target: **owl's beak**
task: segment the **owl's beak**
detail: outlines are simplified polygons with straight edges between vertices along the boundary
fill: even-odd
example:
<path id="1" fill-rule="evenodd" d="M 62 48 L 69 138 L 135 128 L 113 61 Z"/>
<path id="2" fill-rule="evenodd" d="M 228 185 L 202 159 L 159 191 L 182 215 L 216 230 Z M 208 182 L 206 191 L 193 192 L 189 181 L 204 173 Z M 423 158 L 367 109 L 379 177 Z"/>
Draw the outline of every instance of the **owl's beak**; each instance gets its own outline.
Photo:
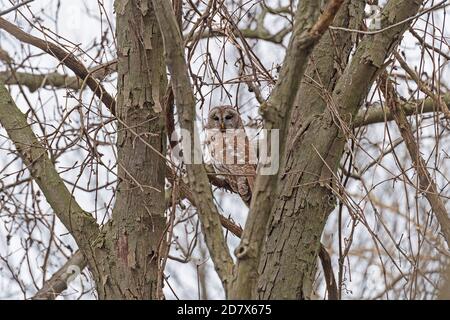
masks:
<path id="1" fill-rule="evenodd" d="M 221 121 L 220 126 L 220 127 L 222 131 L 225 130 L 225 125 L 223 121 Z"/>

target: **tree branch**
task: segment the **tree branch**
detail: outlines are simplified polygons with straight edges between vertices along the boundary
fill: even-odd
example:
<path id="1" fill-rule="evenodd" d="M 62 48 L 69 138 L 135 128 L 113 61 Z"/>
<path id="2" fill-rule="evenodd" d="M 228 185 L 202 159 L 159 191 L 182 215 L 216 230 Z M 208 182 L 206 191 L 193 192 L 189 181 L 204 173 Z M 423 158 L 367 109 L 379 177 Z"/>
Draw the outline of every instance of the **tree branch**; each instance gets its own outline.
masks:
<path id="1" fill-rule="evenodd" d="M 284 162 L 284 152 L 291 113 L 296 95 L 307 64 L 310 53 L 330 24 L 344 0 L 330 0 L 322 13 L 319 17 L 320 5 L 315 1 L 301 1 L 296 13 L 294 29 L 278 81 L 267 104 L 260 106 L 265 122 L 265 129 L 280 129 L 279 144 L 280 163 Z M 260 164 L 259 166 L 249 213 L 244 231 L 242 240 L 235 253 L 238 259 L 235 275 L 231 288 L 231 298 L 236 299 L 250 299 L 256 284 L 258 274 L 257 269 L 267 225 L 273 203 L 273 199 L 277 189 L 278 174 L 272 175 L 260 175 L 262 169 Z"/>
<path id="2" fill-rule="evenodd" d="M 46 150 L 36 137 L 27 121 L 25 116 L 15 104 L 9 93 L 6 89 L 4 83 L 0 81 L 0 123 L 5 129 L 8 135 L 14 144 L 18 153 L 27 167 L 31 175 L 42 191 L 48 202 L 57 216 L 72 235 L 79 246 L 85 252 L 89 251 L 93 242 L 99 234 L 99 229 L 95 219 L 81 208 L 66 187 L 47 154 Z"/>
<path id="3" fill-rule="evenodd" d="M 32 299 L 37 300 L 47 300 L 54 299 L 67 289 L 69 279 L 74 273 L 74 267 L 77 268 L 80 272 L 86 267 L 87 263 L 84 256 L 81 251 L 77 251 L 58 271 L 54 273 L 50 279 L 46 281 L 42 288 L 38 291 Z M 190 188 L 176 174 L 174 170 L 169 167 L 167 169 L 167 178 L 172 184 L 176 180 L 178 180 L 177 190 L 179 191 L 181 198 L 185 198 L 195 206 L 194 199 Z M 220 221 L 223 227 L 239 238 L 241 237 L 243 231 L 241 227 L 226 217 L 220 214 Z M 326 263 L 322 262 L 324 270 L 330 270 L 331 264 Z"/>
<path id="4" fill-rule="evenodd" d="M 78 77 L 68 76 L 56 72 L 47 74 L 35 74 L 24 72 L 15 72 L 16 80 L 10 71 L 0 72 L 0 80 L 9 85 L 21 85 L 26 86 L 32 93 L 40 88 L 47 86 L 58 89 L 64 89 L 81 90 L 81 84 Z M 383 108 L 378 104 L 373 104 L 369 109 L 361 109 L 356 116 L 352 123 L 353 128 L 394 120 L 393 116 L 388 108 Z M 406 102 L 401 102 L 401 107 L 407 116 L 436 112 L 440 111 L 436 107 L 432 98 L 427 98 L 422 100 Z M 91 74 L 95 77 L 100 79 L 116 71 L 115 61 L 110 62 L 99 67 L 95 67 L 90 71 L 97 70 Z M 445 104 L 450 105 L 450 94 L 445 94 L 441 98 Z M 169 95 L 172 95 L 171 90 L 168 90 Z"/>
<path id="5" fill-rule="evenodd" d="M 323 271 L 324 273 L 324 277 L 328 294 L 328 300 L 338 300 L 339 298 L 338 290 L 332 267 L 331 258 L 328 252 L 325 247 L 321 244 L 319 252 L 319 257 L 322 264 Z"/>
<path id="6" fill-rule="evenodd" d="M 5 10 L 0 12 L 0 16 L 6 15 L 7 14 L 18 9 L 23 6 L 29 3 L 35 1 L 33 0 L 26 0 L 22 2 L 9 8 Z"/>
<path id="7" fill-rule="evenodd" d="M 181 178 L 177 176 L 175 172 L 172 168 L 168 167 L 166 174 L 166 178 L 173 184 L 175 180 L 178 180 L 177 188 L 180 193 L 180 198 L 185 198 L 195 206 L 197 206 L 195 202 L 194 196 L 189 186 L 183 182 Z M 233 234 L 240 239 L 243 231 L 241 227 L 230 220 L 221 214 L 219 214 L 220 221 L 222 226 Z"/>
<path id="8" fill-rule="evenodd" d="M 38 38 L 23 31 L 14 25 L 2 18 L 0 18 L 0 28 L 6 31 L 20 41 L 34 46 L 53 56 L 70 69 L 87 84 L 87 85 L 112 113 L 115 114 L 115 99 L 107 92 L 99 81 L 97 81 L 76 56 L 55 44 Z"/>
<path id="9" fill-rule="evenodd" d="M 232 30 L 233 36 L 238 37 L 242 35 L 244 38 L 261 40 L 271 42 L 275 44 L 282 44 L 284 38 L 293 30 L 287 26 L 275 34 L 272 34 L 264 28 L 250 29 L 240 29 L 239 32 Z M 211 29 L 204 30 L 200 33 L 194 33 L 190 39 L 201 39 L 213 37 L 229 37 L 230 35 L 227 30 L 218 28 L 213 28 Z"/>
<path id="10" fill-rule="evenodd" d="M 32 300 L 52 300 L 59 296 L 63 291 L 67 289 L 69 283 L 72 277 L 83 270 L 87 266 L 87 262 L 84 257 L 81 251 L 77 251 L 58 271 L 54 273 L 50 279 L 46 281 L 41 289 L 33 296 Z"/>
<path id="11" fill-rule="evenodd" d="M 172 86 L 177 104 L 177 109 L 181 111 L 181 124 L 183 129 L 190 133 L 191 150 L 184 150 L 184 155 L 189 156 L 192 161 L 201 154 L 200 146 L 196 145 L 198 134 L 195 124 L 195 99 L 191 87 L 184 56 L 184 48 L 181 36 L 172 7 L 169 1 L 162 1 L 152 0 L 162 35 L 163 35 L 167 66 L 171 75 Z M 233 266 L 233 262 L 223 235 L 218 211 L 214 204 L 207 174 L 202 164 L 186 164 L 189 183 L 192 188 L 194 200 L 197 206 L 202 227 L 205 239 L 207 245 L 216 270 L 226 291 L 232 271 Z"/>
<path id="12" fill-rule="evenodd" d="M 422 156 L 418 145 L 415 139 L 411 126 L 407 120 L 406 115 L 400 106 L 398 98 L 391 80 L 388 77 L 387 72 L 384 72 L 380 78 L 380 87 L 386 99 L 386 103 L 394 117 L 396 123 L 410 155 L 413 165 L 418 176 L 420 192 L 423 192 L 429 203 L 439 223 L 443 235 L 448 247 L 450 248 L 450 220 L 444 203 L 439 195 L 439 190 L 427 169 L 426 163 Z"/>
<path id="13" fill-rule="evenodd" d="M 358 112 L 372 85 L 379 74 L 384 71 L 386 66 L 385 62 L 399 42 L 403 33 L 408 29 L 409 25 L 403 21 L 412 21 L 411 18 L 416 16 L 423 2 L 418 0 L 407 2 L 400 0 L 390 0 L 382 10 L 381 21 L 382 27 L 387 25 L 396 27 L 385 28 L 383 32 L 365 36 L 359 44 L 354 56 L 337 83 L 329 102 L 328 109 L 324 116 L 325 120 L 323 126 L 329 128 L 328 123 L 335 122 L 336 126 L 331 130 L 327 130 L 326 140 L 330 141 L 326 145 L 316 146 L 317 151 L 325 162 L 321 174 L 322 185 L 326 185 L 332 179 L 331 177 L 338 166 L 352 123 Z"/>
<path id="14" fill-rule="evenodd" d="M 348 121 L 355 116 L 378 74 L 384 70 L 386 60 L 399 42 L 402 35 L 409 26 L 407 23 L 401 23 L 395 27 L 389 28 L 383 32 L 365 36 L 360 43 L 351 61 L 340 78 L 334 90 L 332 99 L 333 103 L 338 106 L 340 113 L 340 117 Z M 423 1 L 412 1 L 392 0 L 387 3 L 382 13 L 381 20 L 382 25 L 395 25 L 416 15 Z"/>
<path id="15" fill-rule="evenodd" d="M 78 76 L 70 76 L 56 72 L 45 74 L 36 74 L 24 72 L 14 72 L 14 77 L 12 71 L 4 71 L 0 73 L 0 78 L 6 85 L 24 85 L 32 92 L 46 86 L 50 86 L 57 89 L 65 89 L 80 90 L 85 86 Z M 93 68 L 89 69 L 89 74 L 96 79 L 101 80 L 112 73 L 117 71 L 117 60 L 113 60 L 113 61 L 105 63 Z"/>
<path id="16" fill-rule="evenodd" d="M 368 125 L 372 124 L 381 123 L 388 121 L 394 121 L 394 116 L 390 109 L 379 106 L 377 107 L 372 107 L 368 109 L 364 109 L 360 110 L 352 123 L 352 127 L 359 127 Z M 417 114 L 423 114 L 433 112 L 438 112 L 441 110 L 435 105 L 435 101 L 431 98 L 427 98 L 422 100 L 405 102 L 399 102 L 399 108 L 402 109 L 406 116 L 409 116 Z M 450 94 L 446 94 L 441 97 L 444 103 L 450 104 Z"/>

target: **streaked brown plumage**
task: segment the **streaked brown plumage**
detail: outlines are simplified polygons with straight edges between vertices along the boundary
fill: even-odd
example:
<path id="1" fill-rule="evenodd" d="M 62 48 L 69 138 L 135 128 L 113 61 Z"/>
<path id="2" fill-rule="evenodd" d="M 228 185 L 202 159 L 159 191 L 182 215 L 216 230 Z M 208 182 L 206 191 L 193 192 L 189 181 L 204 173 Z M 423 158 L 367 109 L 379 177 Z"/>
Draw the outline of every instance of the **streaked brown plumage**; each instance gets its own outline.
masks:
<path id="1" fill-rule="evenodd" d="M 206 127 L 207 131 L 207 143 L 216 173 L 221 174 L 230 186 L 233 191 L 239 194 L 246 204 L 249 205 L 251 199 L 256 173 L 256 164 L 253 163 L 252 150 L 241 119 L 236 109 L 231 106 L 224 105 L 215 107 L 209 111 Z"/>

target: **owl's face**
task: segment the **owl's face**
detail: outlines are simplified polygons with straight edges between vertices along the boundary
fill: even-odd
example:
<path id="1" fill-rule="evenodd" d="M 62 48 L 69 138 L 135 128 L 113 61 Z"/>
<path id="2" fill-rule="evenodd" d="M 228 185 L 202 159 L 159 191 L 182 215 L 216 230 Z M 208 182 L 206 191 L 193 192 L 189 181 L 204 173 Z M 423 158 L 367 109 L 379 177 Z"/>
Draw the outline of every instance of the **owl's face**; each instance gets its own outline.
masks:
<path id="1" fill-rule="evenodd" d="M 231 106 L 219 106 L 210 110 L 208 117 L 206 128 L 211 129 L 220 129 L 221 131 L 225 131 L 228 129 L 241 129 L 243 126 L 239 115 L 235 109 Z"/>

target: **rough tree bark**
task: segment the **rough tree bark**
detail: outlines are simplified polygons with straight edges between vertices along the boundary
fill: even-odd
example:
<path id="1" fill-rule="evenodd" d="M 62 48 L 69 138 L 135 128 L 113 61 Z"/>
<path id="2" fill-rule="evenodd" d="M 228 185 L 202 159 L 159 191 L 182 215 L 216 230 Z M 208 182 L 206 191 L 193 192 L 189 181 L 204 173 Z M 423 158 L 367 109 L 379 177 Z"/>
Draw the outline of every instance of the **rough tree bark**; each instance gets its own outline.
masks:
<path id="1" fill-rule="evenodd" d="M 190 137 L 182 137 L 189 141 L 189 150 L 184 149 L 185 156 L 189 157 L 186 166 L 188 179 L 193 191 L 193 197 L 199 213 L 203 234 L 217 273 L 226 291 L 232 271 L 233 262 L 222 231 L 219 213 L 213 201 L 213 197 L 207 174 L 203 163 L 197 163 L 201 158 L 201 150 L 198 144 L 199 137 L 195 123 L 195 111 L 196 101 L 191 86 L 184 55 L 184 47 L 182 39 L 171 4 L 167 2 L 152 0 L 161 31 L 163 35 L 166 60 L 167 66 L 171 75 L 172 86 L 178 109 L 181 113 L 181 128 L 190 133 Z"/>
<path id="2" fill-rule="evenodd" d="M 289 124 L 296 94 L 300 86 L 311 52 L 331 23 L 344 1 L 340 0 L 330 0 L 325 6 L 321 15 L 319 2 L 307 1 L 299 2 L 295 18 L 293 33 L 288 46 L 279 79 L 267 102 L 260 107 L 265 121 L 264 128 L 279 130 L 279 143 L 280 163 L 284 161 L 284 151 L 288 145 L 286 137 L 289 129 Z M 257 171 L 257 175 L 249 213 L 241 242 L 235 252 L 238 259 L 235 269 L 233 282 L 231 286 L 231 297 L 235 299 L 247 299 L 251 298 L 256 288 L 258 273 L 257 267 L 262 251 L 265 235 L 265 228 L 270 217 L 270 210 L 274 200 L 276 192 L 279 187 L 278 179 L 281 171 L 275 174 L 267 175 L 261 174 L 262 166 L 260 162 Z"/>
<path id="3" fill-rule="evenodd" d="M 287 147 L 286 160 L 281 169 L 283 173 L 278 184 L 280 187 L 278 197 L 273 207 L 267 231 L 267 239 L 262 257 L 260 261 L 258 287 L 253 297 L 264 299 L 307 299 L 311 297 L 313 280 L 316 270 L 316 263 L 321 237 L 327 217 L 335 207 L 335 201 L 332 189 L 332 176 L 336 172 L 346 141 L 344 134 L 338 127 L 344 125 L 351 127 L 351 123 L 376 77 L 379 71 L 383 69 L 385 61 L 410 23 L 403 23 L 376 34 L 364 37 L 350 63 L 333 85 L 333 80 L 329 77 L 331 88 L 333 93 L 326 103 L 317 102 L 320 97 L 311 97 L 312 101 L 304 102 L 302 97 L 313 96 L 310 90 L 305 87 L 299 92 L 291 122 L 292 128 Z M 384 9 L 382 15 L 382 28 L 392 25 L 416 15 L 423 1 L 390 0 Z M 313 56 L 322 57 L 320 50 L 324 50 L 329 43 L 325 37 Z M 334 121 L 340 118 L 342 122 Z"/>
<path id="4" fill-rule="evenodd" d="M 119 182 L 111 220 L 100 229 L 93 217 L 81 208 L 64 184 L 43 146 L 28 124 L 25 116 L 16 105 L 0 78 L 0 120 L 30 173 L 42 191 L 54 212 L 72 235 L 80 248 L 78 264 L 86 263 L 93 275 L 99 299 L 148 299 L 157 298 L 157 279 L 161 276 L 159 252 L 164 244 L 164 236 L 166 224 L 164 187 L 166 167 L 164 154 L 166 138 L 160 100 L 166 89 L 166 79 L 162 40 L 152 6 L 151 1 L 117 0 L 115 4 L 117 17 L 118 80 L 117 119 L 119 132 L 117 145 Z M 0 27 L 21 40 L 49 52 L 74 71 L 77 76 L 87 81 L 90 87 L 113 113 L 116 103 L 87 72 L 85 67 L 73 56 L 58 46 L 28 35 L 7 21 L 0 19 Z"/>
<path id="5" fill-rule="evenodd" d="M 160 259 L 158 253 L 163 241 L 166 221 L 164 215 L 165 207 L 164 184 L 166 166 L 164 157 L 165 145 L 164 120 L 162 116 L 160 100 L 163 96 L 166 89 L 166 80 L 162 40 L 150 0 L 146 1 L 132 1 L 116 0 L 115 5 L 117 24 L 116 23 L 118 66 L 118 93 L 117 104 L 118 126 L 118 171 L 119 181 L 112 218 L 105 228 L 104 245 L 99 249 L 107 251 L 101 264 L 102 278 L 96 280 L 99 297 L 103 299 L 149 299 L 156 298 Z"/>

